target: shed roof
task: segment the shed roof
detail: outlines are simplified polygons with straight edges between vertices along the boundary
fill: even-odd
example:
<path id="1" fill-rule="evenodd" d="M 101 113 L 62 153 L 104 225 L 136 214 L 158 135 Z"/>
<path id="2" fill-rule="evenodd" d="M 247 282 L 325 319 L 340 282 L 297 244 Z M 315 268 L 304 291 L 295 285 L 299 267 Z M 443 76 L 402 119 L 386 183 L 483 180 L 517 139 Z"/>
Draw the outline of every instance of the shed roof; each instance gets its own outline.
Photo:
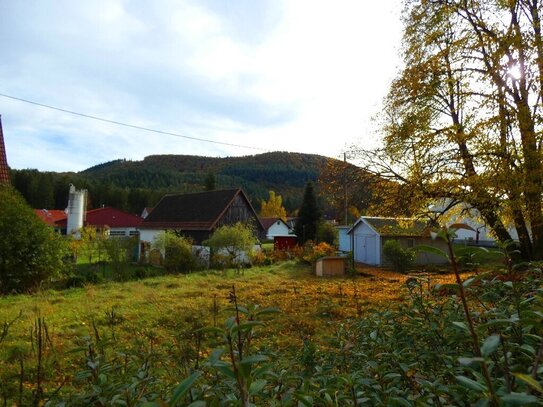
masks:
<path id="1" fill-rule="evenodd" d="M 428 227 L 428 223 L 414 218 L 397 218 L 375 217 L 369 217 L 363 216 L 356 222 L 348 233 L 355 229 L 363 221 L 376 231 L 379 235 L 384 236 L 407 237 L 419 237 L 424 235 Z"/>

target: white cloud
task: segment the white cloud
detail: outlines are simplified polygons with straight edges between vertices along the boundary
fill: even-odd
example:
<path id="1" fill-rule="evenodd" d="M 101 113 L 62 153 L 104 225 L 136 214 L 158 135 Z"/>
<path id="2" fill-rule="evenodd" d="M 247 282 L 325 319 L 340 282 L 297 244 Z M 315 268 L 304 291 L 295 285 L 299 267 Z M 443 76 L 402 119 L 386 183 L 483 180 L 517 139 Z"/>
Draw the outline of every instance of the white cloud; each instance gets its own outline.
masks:
<path id="1" fill-rule="evenodd" d="M 0 13 L 15 17 L 0 28 L 0 34 L 9 44 L 0 73 L 0 92 L 119 121 L 223 142 L 253 146 L 273 150 L 308 152 L 336 156 L 347 145 L 359 138 L 369 144 L 369 117 L 375 113 L 397 66 L 396 54 L 400 37 L 399 0 L 384 2 L 339 1 L 335 2 L 297 1 L 246 3 L 244 10 L 231 3 L 163 0 L 150 3 L 124 0 L 92 2 L 42 1 L 31 4 L 9 0 L 0 6 Z M 149 154 L 171 154 L 226 155 L 253 154 L 258 151 L 203 143 L 115 126 L 0 98 L 9 162 L 15 168 L 37 168 L 45 170 L 78 170 L 116 158 L 140 159 Z M 24 15 L 25 25 L 18 22 Z"/>

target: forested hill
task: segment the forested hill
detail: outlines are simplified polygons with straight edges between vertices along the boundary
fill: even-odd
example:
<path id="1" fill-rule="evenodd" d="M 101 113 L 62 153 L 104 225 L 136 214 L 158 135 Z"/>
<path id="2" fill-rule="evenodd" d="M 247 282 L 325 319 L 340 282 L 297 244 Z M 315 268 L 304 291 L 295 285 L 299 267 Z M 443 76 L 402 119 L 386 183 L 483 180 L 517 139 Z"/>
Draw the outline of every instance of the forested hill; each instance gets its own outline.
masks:
<path id="1" fill-rule="evenodd" d="M 146 157 L 141 161 L 116 160 L 98 165 L 78 173 L 63 173 L 39 172 L 35 170 L 12 170 L 12 182 L 34 208 L 65 209 L 69 182 L 80 188 L 89 189 L 91 207 L 110 205 L 138 214 L 145 206 L 153 206 L 164 193 L 203 191 L 207 182 L 214 178 L 216 189 L 233 188 L 242 187 L 258 210 L 260 201 L 268 197 L 268 191 L 272 190 L 283 196 L 285 208 L 290 212 L 299 207 L 302 197 L 305 184 L 308 180 L 316 181 L 331 159 L 322 156 L 297 153 L 276 152 L 249 156 L 220 158 L 183 155 L 155 155 Z"/>
<path id="2" fill-rule="evenodd" d="M 116 185 L 125 187 L 160 188 L 183 184 L 190 184 L 203 185 L 202 180 L 210 174 L 214 174 L 220 187 L 235 187 L 240 180 L 250 183 L 258 183 L 262 188 L 303 187 L 307 180 L 315 180 L 326 165 L 329 159 L 323 156 L 295 153 L 287 153 L 275 152 L 251 156 L 219 158 L 183 155 L 154 155 L 146 157 L 141 161 L 135 161 L 117 160 L 89 168 L 81 173 L 108 181 Z"/>

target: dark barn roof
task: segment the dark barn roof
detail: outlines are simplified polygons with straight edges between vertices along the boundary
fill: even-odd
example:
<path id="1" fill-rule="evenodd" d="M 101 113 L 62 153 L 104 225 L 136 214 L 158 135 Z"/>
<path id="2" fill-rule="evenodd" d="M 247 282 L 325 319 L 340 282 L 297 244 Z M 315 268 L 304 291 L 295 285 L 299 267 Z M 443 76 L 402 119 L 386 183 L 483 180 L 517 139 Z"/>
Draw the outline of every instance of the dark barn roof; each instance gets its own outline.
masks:
<path id="1" fill-rule="evenodd" d="M 165 195 L 141 224 L 140 228 L 172 228 L 184 230 L 204 230 L 208 231 L 212 230 L 237 196 L 241 195 L 249 207 L 254 211 L 247 198 L 241 189 L 234 189 L 230 190 L 219 190 L 177 195 Z"/>

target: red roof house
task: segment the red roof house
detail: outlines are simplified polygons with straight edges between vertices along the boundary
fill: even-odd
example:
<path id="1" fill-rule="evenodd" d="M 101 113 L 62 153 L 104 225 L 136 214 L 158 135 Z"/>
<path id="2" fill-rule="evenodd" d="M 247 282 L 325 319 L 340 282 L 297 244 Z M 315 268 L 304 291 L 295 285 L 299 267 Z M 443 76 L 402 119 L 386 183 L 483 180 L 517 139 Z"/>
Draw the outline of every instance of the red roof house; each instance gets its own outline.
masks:
<path id="1" fill-rule="evenodd" d="M 68 219 L 65 212 L 61 210 L 34 209 L 35 213 L 48 225 L 52 227 L 59 227 L 57 222 Z"/>
<path id="2" fill-rule="evenodd" d="M 266 238 L 271 240 L 278 236 L 287 236 L 291 235 L 292 230 L 285 221 L 280 218 L 274 217 L 270 217 L 266 218 L 259 218 L 266 232 Z"/>
<path id="3" fill-rule="evenodd" d="M 110 236 L 128 236 L 137 234 L 137 229 L 142 221 L 143 219 L 136 215 L 130 214 L 115 208 L 109 207 L 105 207 L 87 211 L 86 214 L 85 226 L 90 225 L 99 228 L 107 228 L 110 232 Z M 55 223 L 62 228 L 66 228 L 67 224 L 67 217 Z"/>

